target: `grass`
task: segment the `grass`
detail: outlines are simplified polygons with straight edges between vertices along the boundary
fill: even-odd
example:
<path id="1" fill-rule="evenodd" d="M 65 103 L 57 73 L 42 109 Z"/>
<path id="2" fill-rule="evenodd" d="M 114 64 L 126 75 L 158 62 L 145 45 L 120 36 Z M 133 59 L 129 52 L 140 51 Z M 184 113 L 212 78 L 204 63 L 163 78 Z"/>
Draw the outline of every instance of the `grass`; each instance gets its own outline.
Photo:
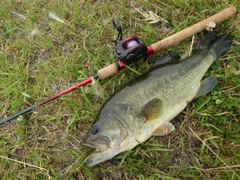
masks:
<path id="1" fill-rule="evenodd" d="M 101 106 L 108 97 L 121 86 L 149 68 L 163 52 L 153 56 L 146 62 L 141 61 L 105 80 L 98 82 L 96 87 L 86 91 L 86 87 L 80 88 L 30 112 L 17 119 L 1 125 L 0 134 L 0 179 L 135 179 L 240 179 L 240 105 L 240 78 L 238 74 L 239 70 L 240 47 L 239 42 L 240 33 L 239 28 L 240 18 L 239 13 L 218 25 L 215 30 L 220 34 L 228 31 L 233 40 L 233 44 L 230 50 L 207 72 L 206 76 L 217 75 L 218 79 L 218 85 L 211 93 L 190 104 L 182 113 L 173 120 L 176 130 L 168 136 L 159 138 L 153 137 L 132 150 L 118 155 L 111 160 L 91 168 L 84 167 L 83 162 L 92 151 L 80 145 L 82 139 L 90 127 Z M 150 25 L 133 7 L 128 1 L 85 1 L 81 0 L 65 1 L 29 1 L 1 1 L 0 20 L 1 43 L 0 54 L 0 106 L 2 110 L 0 114 L 0 119 L 13 114 L 62 90 L 96 73 L 96 71 L 116 61 L 112 53 L 113 44 L 110 42 L 118 35 L 112 28 L 112 18 L 118 19 L 124 31 L 124 37 L 135 35 L 144 40 L 146 44 L 150 44 L 177 32 L 207 17 L 216 13 L 232 4 L 240 10 L 238 1 L 185 1 L 135 1 L 134 6 L 145 12 L 149 11 L 156 12 L 170 24 L 155 23 Z M 178 50 L 182 55 L 188 53 L 191 37 L 178 45 L 168 48 Z M 63 22 L 48 18 L 49 12 L 56 14 Z"/>

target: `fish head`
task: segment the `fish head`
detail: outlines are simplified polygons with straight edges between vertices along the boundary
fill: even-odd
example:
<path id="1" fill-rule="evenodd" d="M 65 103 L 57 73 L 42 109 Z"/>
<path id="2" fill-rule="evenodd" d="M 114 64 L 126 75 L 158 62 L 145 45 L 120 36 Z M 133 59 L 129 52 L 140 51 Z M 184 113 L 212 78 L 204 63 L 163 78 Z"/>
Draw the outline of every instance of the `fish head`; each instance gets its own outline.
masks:
<path id="1" fill-rule="evenodd" d="M 117 104 L 112 107 L 106 108 L 101 110 L 95 122 L 85 137 L 82 144 L 89 147 L 96 149 L 91 155 L 87 157 L 85 165 L 89 167 L 94 165 L 105 161 L 110 159 L 116 155 L 129 149 L 136 143 L 136 137 L 138 129 L 137 117 L 135 113 L 131 110 L 130 106 L 123 104 Z"/>

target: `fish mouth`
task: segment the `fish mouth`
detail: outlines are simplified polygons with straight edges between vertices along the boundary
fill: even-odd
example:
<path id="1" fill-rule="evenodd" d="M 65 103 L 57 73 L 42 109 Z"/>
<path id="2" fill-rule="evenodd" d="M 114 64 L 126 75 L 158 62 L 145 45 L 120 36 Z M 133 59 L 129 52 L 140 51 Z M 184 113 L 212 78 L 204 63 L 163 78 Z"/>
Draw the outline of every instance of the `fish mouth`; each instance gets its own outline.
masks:
<path id="1" fill-rule="evenodd" d="M 83 142 L 82 145 L 86 146 L 87 147 L 91 148 L 95 150 L 94 153 L 97 153 L 102 151 L 98 148 L 96 148 L 98 147 L 92 144 Z"/>
<path id="2" fill-rule="evenodd" d="M 90 167 L 94 166 L 94 165 L 108 160 L 112 158 L 113 157 L 112 154 L 113 151 L 111 147 L 111 141 L 108 137 L 104 136 L 102 136 L 92 140 L 86 140 L 81 143 L 82 145 L 86 146 L 95 150 L 92 154 L 89 155 L 86 159 L 85 165 L 88 167 Z"/>
<path id="3" fill-rule="evenodd" d="M 96 150 L 94 151 L 96 152 L 101 152 L 105 151 L 110 148 L 111 144 L 111 141 L 109 137 L 105 136 L 99 136 L 94 139 L 88 139 L 88 136 L 87 138 L 83 140 L 82 145 L 89 147 Z"/>
<path id="4" fill-rule="evenodd" d="M 84 142 L 83 141 L 82 145 L 89 147 L 95 150 L 95 151 L 86 158 L 85 162 L 85 166 L 87 167 L 91 167 L 95 165 L 106 161 L 113 158 L 115 156 L 120 153 L 132 148 L 129 147 L 134 147 L 138 144 L 140 144 L 136 141 L 129 141 L 132 142 L 128 144 L 123 146 L 124 142 L 113 146 L 109 146 L 107 149 L 104 145 L 105 148 L 101 148 L 103 147 L 92 143 L 86 142 L 88 143 Z"/>
<path id="5" fill-rule="evenodd" d="M 95 146 L 93 146 L 89 144 L 84 143 L 83 145 L 84 145 L 91 148 L 95 149 L 95 151 L 86 158 L 85 162 L 85 166 L 87 167 L 91 167 L 95 165 L 106 161 L 112 158 L 117 154 L 118 154 L 115 148 L 110 148 L 105 151 L 103 151 L 99 149 Z"/>

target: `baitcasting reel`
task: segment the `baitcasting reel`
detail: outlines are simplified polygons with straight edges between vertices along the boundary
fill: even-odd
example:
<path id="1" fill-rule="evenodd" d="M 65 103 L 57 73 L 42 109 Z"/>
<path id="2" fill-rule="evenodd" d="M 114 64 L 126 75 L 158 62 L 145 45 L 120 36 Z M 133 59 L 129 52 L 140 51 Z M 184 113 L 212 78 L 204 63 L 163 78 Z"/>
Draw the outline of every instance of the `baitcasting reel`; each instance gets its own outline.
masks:
<path id="1" fill-rule="evenodd" d="M 117 20 L 113 20 L 113 24 L 114 28 L 116 28 L 118 32 L 118 37 L 116 38 L 118 39 L 111 41 L 115 43 L 115 47 L 113 50 L 114 55 L 118 58 L 118 60 L 128 63 L 136 62 L 137 61 L 145 57 L 146 57 L 147 52 L 148 50 L 143 41 L 135 36 L 132 36 L 128 38 L 124 39 L 122 39 L 123 33 L 122 35 L 122 30 L 121 26 L 118 22 Z"/>

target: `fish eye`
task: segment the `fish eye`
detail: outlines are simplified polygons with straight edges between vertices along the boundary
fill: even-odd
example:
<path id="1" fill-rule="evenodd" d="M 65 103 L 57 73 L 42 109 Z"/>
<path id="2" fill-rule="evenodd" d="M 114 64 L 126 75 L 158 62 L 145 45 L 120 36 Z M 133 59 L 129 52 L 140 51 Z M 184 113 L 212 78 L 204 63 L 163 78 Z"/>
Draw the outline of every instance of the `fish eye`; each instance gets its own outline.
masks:
<path id="1" fill-rule="evenodd" d="M 94 126 L 91 131 L 93 135 L 94 133 L 94 135 L 97 134 L 99 130 L 97 126 Z"/>

